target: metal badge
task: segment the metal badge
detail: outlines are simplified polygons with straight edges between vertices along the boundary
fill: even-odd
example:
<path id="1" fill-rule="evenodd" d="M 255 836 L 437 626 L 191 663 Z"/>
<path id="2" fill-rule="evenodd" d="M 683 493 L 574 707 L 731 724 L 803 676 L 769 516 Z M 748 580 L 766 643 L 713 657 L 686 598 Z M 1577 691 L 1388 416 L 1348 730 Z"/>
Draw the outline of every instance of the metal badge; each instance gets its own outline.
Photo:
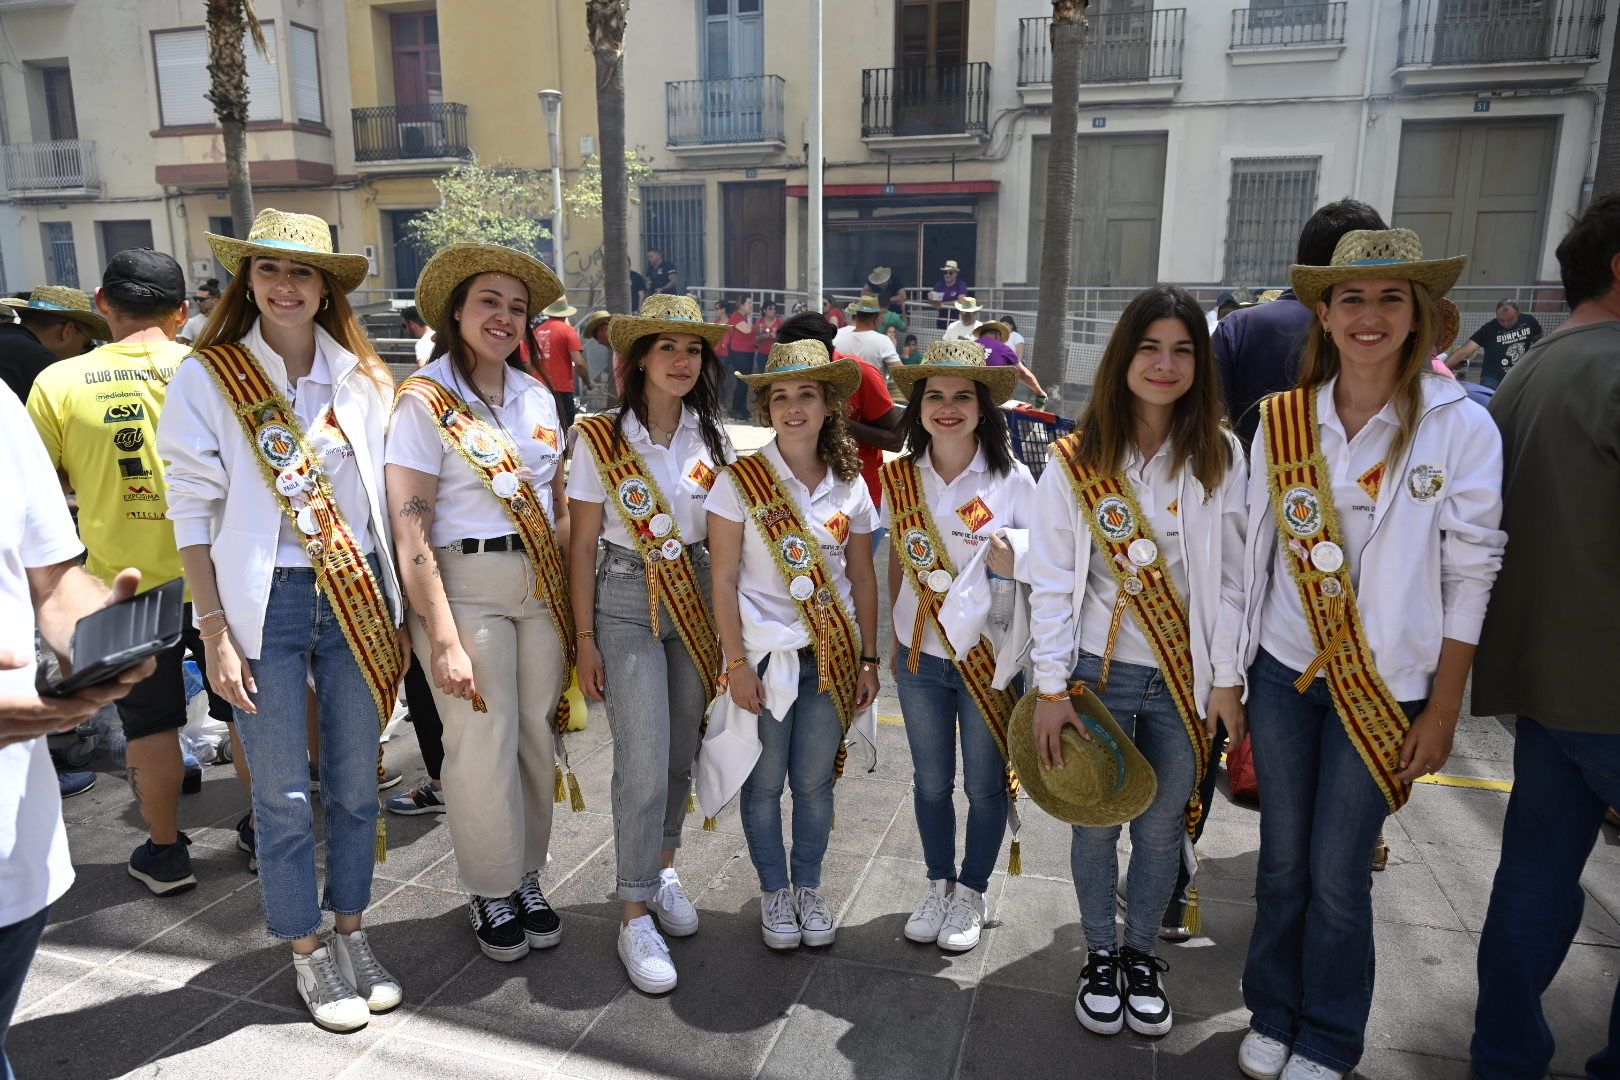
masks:
<path id="1" fill-rule="evenodd" d="M 943 593 L 948 591 L 954 580 L 951 574 L 943 569 L 936 569 L 927 575 L 927 586 L 936 593 Z"/>
<path id="2" fill-rule="evenodd" d="M 509 500 L 518 494 L 520 487 L 520 482 L 517 476 L 511 472 L 502 472 L 493 477 L 491 481 L 491 488 L 498 497 Z"/>
<path id="3" fill-rule="evenodd" d="M 1139 578 L 1133 576 L 1126 579 L 1123 586 L 1125 592 L 1132 596 L 1140 595 L 1144 590 L 1145 586 Z"/>
<path id="4" fill-rule="evenodd" d="M 1310 559 L 1313 566 L 1318 570 L 1325 573 L 1335 573 L 1343 567 L 1345 559 L 1343 548 L 1331 541 L 1320 541 L 1310 549 Z"/>
<path id="5" fill-rule="evenodd" d="M 669 514 L 660 512 L 652 517 L 650 523 L 650 529 L 654 536 L 661 538 L 668 536 L 674 527 L 674 522 Z"/>
<path id="6" fill-rule="evenodd" d="M 294 470 L 289 469 L 279 473 L 276 479 L 276 487 L 279 493 L 286 497 L 291 498 L 302 493 L 306 490 L 305 478 Z"/>
<path id="7" fill-rule="evenodd" d="M 308 536 L 314 536 L 320 532 L 320 525 L 313 506 L 305 506 L 297 512 L 297 525 L 301 532 Z"/>
<path id="8" fill-rule="evenodd" d="M 664 559 L 668 561 L 674 561 L 680 558 L 684 552 L 684 547 L 678 539 L 671 538 L 662 543 L 661 550 Z"/>
<path id="9" fill-rule="evenodd" d="M 1128 555 L 1132 563 L 1139 567 L 1148 567 L 1158 558 L 1158 548 L 1152 540 L 1145 538 L 1140 538 L 1129 544 Z"/>
<path id="10" fill-rule="evenodd" d="M 789 591 L 791 596 L 798 601 L 807 601 L 814 592 L 814 585 L 812 579 L 806 575 L 798 575 L 791 580 Z"/>
<path id="11" fill-rule="evenodd" d="M 1323 595 L 1332 598 L 1340 596 L 1344 590 L 1340 580 L 1334 577 L 1324 579 L 1321 583 L 1321 590 Z"/>

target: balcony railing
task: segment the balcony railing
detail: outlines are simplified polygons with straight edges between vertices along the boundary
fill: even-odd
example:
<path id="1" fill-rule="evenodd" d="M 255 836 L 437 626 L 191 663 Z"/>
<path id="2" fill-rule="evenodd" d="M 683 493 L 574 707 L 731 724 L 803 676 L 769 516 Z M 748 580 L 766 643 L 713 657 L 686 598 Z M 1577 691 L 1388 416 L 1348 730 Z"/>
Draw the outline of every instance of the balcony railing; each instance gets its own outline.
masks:
<path id="1" fill-rule="evenodd" d="M 1087 16 L 1089 30 L 1082 49 L 1081 78 L 1083 83 L 1124 83 L 1181 78 L 1186 8 L 1162 8 L 1149 11 Z M 1051 80 L 1050 17 L 1020 19 L 1019 86 L 1050 84 Z"/>
<path id="2" fill-rule="evenodd" d="M 1473 0 L 1467 4 L 1454 0 L 1402 0 L 1399 58 L 1400 66 L 1446 66 L 1512 62 L 1536 62 L 1598 59 L 1601 43 L 1605 0 Z"/>
<path id="3" fill-rule="evenodd" d="M 12 193 L 41 192 L 94 188 L 99 186 L 93 141 L 88 140 L 69 139 L 43 142 L 4 145 L 4 170 L 7 191 Z"/>
<path id="4" fill-rule="evenodd" d="M 1232 12 L 1230 47 L 1234 49 L 1324 45 L 1343 45 L 1345 38 L 1346 0 L 1335 2 L 1283 7 L 1266 6 L 1237 9 Z"/>
<path id="5" fill-rule="evenodd" d="M 775 74 L 666 82 L 667 140 L 669 146 L 685 146 L 779 142 L 784 141 L 784 80 Z"/>
<path id="6" fill-rule="evenodd" d="M 470 158 L 471 154 L 467 136 L 467 106 L 459 103 L 441 102 L 419 105 L 396 105 L 352 109 L 356 161 L 360 163 L 425 159 Z"/>
<path id="7" fill-rule="evenodd" d="M 984 61 L 957 65 L 864 69 L 862 75 L 862 137 L 980 134 L 987 132 L 990 79 L 990 65 Z"/>

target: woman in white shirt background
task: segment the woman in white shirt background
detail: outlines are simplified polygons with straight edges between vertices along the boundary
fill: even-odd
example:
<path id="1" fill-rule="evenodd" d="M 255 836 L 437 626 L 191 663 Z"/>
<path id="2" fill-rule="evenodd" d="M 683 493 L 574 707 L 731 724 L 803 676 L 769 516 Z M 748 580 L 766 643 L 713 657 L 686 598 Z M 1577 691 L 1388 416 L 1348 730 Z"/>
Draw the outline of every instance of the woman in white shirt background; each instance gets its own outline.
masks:
<path id="1" fill-rule="evenodd" d="M 1089 1031 L 1109 1036 L 1128 1026 L 1141 1035 L 1162 1035 L 1170 1030 L 1174 1015 L 1159 975 L 1168 967 L 1155 953 L 1157 935 L 1183 858 L 1188 804 L 1208 742 L 1219 722 L 1237 737 L 1244 727 L 1235 633 L 1241 620 L 1245 465 L 1240 445 L 1221 425 L 1222 394 L 1202 310 L 1190 294 L 1175 286 L 1158 286 L 1138 294 L 1123 311 L 1099 365 L 1091 404 L 1076 431 L 1057 446 L 1039 482 L 1030 540 L 1032 662 L 1040 696 L 1034 719 L 1035 742 L 1048 766 L 1062 762 L 1058 736 L 1067 723 L 1086 735 L 1064 693 L 1072 678 L 1091 687 L 1152 766 L 1159 786 L 1150 807 L 1130 823 L 1131 853 L 1126 886 L 1129 901 L 1122 947 L 1116 929 L 1117 841 L 1122 827 L 1073 827 L 1070 861 L 1089 952 L 1076 999 L 1076 1016 Z M 1149 588 L 1169 588 L 1181 623 L 1148 633 L 1127 601 L 1143 591 L 1145 577 Z M 1114 482 L 1137 506 L 1114 494 L 1082 506 L 1067 453 L 1092 476 Z M 1191 685 L 1180 699 L 1159 645 L 1180 636 L 1186 641 Z M 1099 546 L 1098 534 L 1117 544 L 1134 535 L 1127 558 Z"/>

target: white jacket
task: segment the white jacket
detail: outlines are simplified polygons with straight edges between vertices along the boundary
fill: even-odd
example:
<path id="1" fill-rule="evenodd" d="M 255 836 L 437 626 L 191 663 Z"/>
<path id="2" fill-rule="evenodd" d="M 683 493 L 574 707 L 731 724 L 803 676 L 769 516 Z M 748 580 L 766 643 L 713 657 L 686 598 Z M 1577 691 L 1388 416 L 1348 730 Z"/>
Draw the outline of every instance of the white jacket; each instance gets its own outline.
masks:
<path id="1" fill-rule="evenodd" d="M 1227 433 L 1233 460 L 1218 491 L 1206 492 L 1185 463 L 1177 476 L 1182 555 L 1188 581 L 1187 605 L 1195 684 L 1194 693 L 1201 715 L 1206 715 L 1209 692 L 1215 686 L 1246 686 L 1246 667 L 1239 664 L 1238 642 L 1244 613 L 1243 580 L 1246 470 L 1240 443 Z M 1080 518 L 1081 510 L 1063 464 L 1054 458 L 1038 482 L 1035 519 L 1030 531 L 1030 599 L 1033 642 L 1031 658 L 1039 691 L 1051 694 L 1065 689 L 1077 659 L 1082 628 L 1079 622 L 1093 546 L 1092 528 Z"/>
<path id="2" fill-rule="evenodd" d="M 1500 529 L 1503 458 L 1500 433 L 1485 409 L 1470 400 L 1455 379 L 1425 376 L 1422 381 L 1424 404 L 1412 440 L 1397 469 L 1387 470 L 1376 502 L 1373 531 L 1358 560 L 1357 603 L 1376 667 L 1399 702 L 1428 698 L 1444 638 L 1477 644 L 1494 578 L 1499 570 L 1507 537 Z M 1241 653 L 1246 667 L 1260 649 L 1260 616 L 1275 567 L 1278 532 L 1271 504 L 1266 462 L 1265 425 L 1260 426 L 1253 444 L 1248 496 L 1249 517 L 1245 583 L 1247 606 Z M 1413 469 L 1438 469 L 1442 480 L 1439 496 L 1418 499 L 1408 483 Z M 1318 395 L 1318 409 L 1332 406 L 1329 395 Z"/>
<path id="3" fill-rule="evenodd" d="M 209 544 L 221 603 L 239 646 L 250 660 L 260 657 L 264 621 L 284 516 L 240 423 L 200 360 L 188 357 L 176 371 L 158 427 L 158 450 L 165 461 L 169 491 L 168 516 L 174 525 L 178 548 Z M 358 358 L 317 325 L 318 344 L 333 374 L 335 414 L 353 449 L 369 503 L 371 533 L 395 624 L 402 619 L 401 590 L 396 570 L 384 489 L 384 442 L 392 396 L 360 371 Z M 286 385 L 285 367 L 274 354 L 265 349 L 256 356 L 273 386 Z"/>

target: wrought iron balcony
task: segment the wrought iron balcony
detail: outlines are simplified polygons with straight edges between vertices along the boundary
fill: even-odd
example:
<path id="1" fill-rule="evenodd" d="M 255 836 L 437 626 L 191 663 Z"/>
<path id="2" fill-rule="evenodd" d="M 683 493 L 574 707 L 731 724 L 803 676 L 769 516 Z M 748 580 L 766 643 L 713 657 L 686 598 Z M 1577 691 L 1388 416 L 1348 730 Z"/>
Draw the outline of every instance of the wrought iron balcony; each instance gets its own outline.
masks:
<path id="1" fill-rule="evenodd" d="M 862 137 L 896 137 L 985 133 L 987 129 L 990 85 L 990 65 L 984 61 L 957 65 L 879 68 L 862 70 Z"/>
<path id="2" fill-rule="evenodd" d="M 352 109 L 356 163 L 468 158 L 472 156 L 467 137 L 467 106 L 459 103 L 441 102 L 419 105 L 396 105 Z"/>
<path id="3" fill-rule="evenodd" d="M 1453 0 L 1402 0 L 1399 54 L 1400 67 L 1459 66 L 1499 63 L 1522 63 L 1597 60 L 1600 51 L 1605 0 L 1472 0 L 1464 4 Z"/>
<path id="4" fill-rule="evenodd" d="M 1276 48 L 1292 46 L 1343 45 L 1345 38 L 1347 0 L 1300 6 L 1256 6 L 1233 10 L 1232 17 L 1230 47 L 1234 49 L 1249 48 Z"/>
<path id="5" fill-rule="evenodd" d="M 13 195 L 95 189 L 99 187 L 94 143 L 90 140 L 68 139 L 51 141 L 4 145 L 4 170 L 7 191 Z"/>
<path id="6" fill-rule="evenodd" d="M 1082 50 L 1081 75 L 1082 83 L 1122 83 L 1181 78 L 1186 8 L 1161 8 L 1150 11 L 1086 16 L 1089 28 Z M 1050 17 L 1020 19 L 1018 86 L 1051 84 Z"/>
<path id="7" fill-rule="evenodd" d="M 785 83 L 777 74 L 666 82 L 667 142 L 671 147 L 783 142 Z"/>

